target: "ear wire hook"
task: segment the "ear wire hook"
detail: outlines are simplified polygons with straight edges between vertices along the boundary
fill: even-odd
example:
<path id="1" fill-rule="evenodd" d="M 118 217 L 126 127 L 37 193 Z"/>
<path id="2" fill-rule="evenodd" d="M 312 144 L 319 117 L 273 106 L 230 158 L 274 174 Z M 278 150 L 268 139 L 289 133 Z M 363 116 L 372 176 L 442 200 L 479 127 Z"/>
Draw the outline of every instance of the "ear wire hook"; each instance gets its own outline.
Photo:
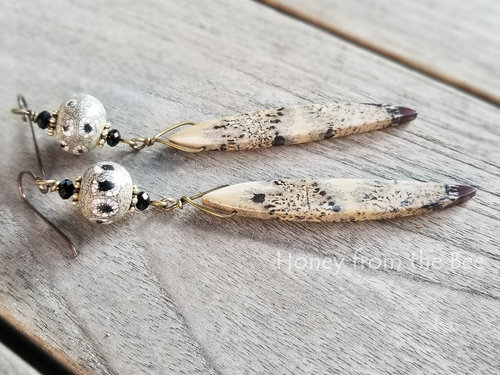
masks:
<path id="1" fill-rule="evenodd" d="M 23 178 L 26 174 L 31 177 L 37 186 L 38 190 L 43 194 L 47 194 L 48 192 L 57 190 L 59 182 L 55 180 L 46 180 L 46 174 L 35 134 L 33 123 L 36 117 L 36 113 L 29 109 L 26 100 L 22 95 L 18 95 L 17 97 L 19 108 L 11 110 L 13 113 L 22 115 L 23 121 L 28 121 L 30 125 L 39 168 L 42 178 L 38 177 L 30 171 L 24 170 L 18 174 L 18 190 L 21 197 L 29 207 L 53 229 L 54 229 L 67 244 L 70 249 L 72 258 L 75 258 L 78 254 L 77 250 L 70 238 L 63 232 L 52 222 L 47 218 L 27 199 L 23 186 Z"/>
<path id="2" fill-rule="evenodd" d="M 42 187 L 46 194 L 49 190 L 49 184 L 43 183 L 44 182 L 51 182 L 55 180 L 41 180 L 30 171 L 24 170 L 18 174 L 18 187 L 19 193 L 22 198 L 29 207 L 43 220 L 54 230 L 58 233 L 61 238 L 65 241 L 70 249 L 71 255 L 74 259 L 78 254 L 76 247 L 74 245 L 68 236 L 63 232 L 52 222 L 43 215 L 27 198 L 23 188 L 23 179 L 24 175 L 30 176 L 34 181 L 43 194 Z"/>
<path id="3" fill-rule="evenodd" d="M 23 95 L 19 94 L 17 97 L 19 108 L 12 109 L 12 113 L 17 114 L 22 116 L 23 121 L 27 121 L 30 125 L 31 131 L 36 153 L 39 169 L 43 178 L 46 179 L 46 174 L 38 145 L 35 134 L 33 123 L 37 115 L 34 111 L 30 110 L 25 99 Z"/>

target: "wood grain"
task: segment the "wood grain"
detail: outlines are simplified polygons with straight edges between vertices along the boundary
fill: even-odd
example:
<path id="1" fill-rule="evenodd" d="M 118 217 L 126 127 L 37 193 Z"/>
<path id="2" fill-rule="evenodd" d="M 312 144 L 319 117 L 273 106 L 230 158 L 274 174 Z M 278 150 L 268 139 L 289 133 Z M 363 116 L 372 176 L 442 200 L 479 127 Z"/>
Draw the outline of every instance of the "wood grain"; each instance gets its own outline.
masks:
<path id="1" fill-rule="evenodd" d="M 478 0 L 463 2 L 427 0 L 416 2 L 409 0 L 398 1 L 380 0 L 373 1 L 369 0 L 359 1 L 355 5 L 339 0 L 315 0 L 306 2 L 298 0 L 259 0 L 262 2 L 319 27 L 345 39 L 407 66 L 500 106 L 500 74 L 497 67 L 500 56 L 500 43 L 497 36 L 500 32 L 500 7 L 498 3 L 485 0 Z"/>
<path id="2" fill-rule="evenodd" d="M 0 91 L 0 124 L 4 138 L 1 165 L 0 307 L 55 350 L 86 370 L 101 374 L 368 373 L 495 373 L 499 366 L 500 350 L 499 212 L 498 203 L 500 116 L 498 109 L 254 2 L 209 1 L 89 2 L 42 1 L 35 4 L 17 0 L 6 2 L 1 13 L 0 70 L 6 73 Z M 87 92 L 104 102 L 110 122 L 126 136 L 151 135 L 177 121 L 199 121 L 264 108 L 341 101 L 395 103 L 419 110 L 419 118 L 406 126 L 311 144 L 244 152 L 188 154 L 156 146 L 134 154 L 123 147 L 107 148 L 76 158 L 60 150 L 54 139 L 38 134 L 50 175 L 59 179 L 79 175 L 93 162 L 111 160 L 126 166 L 137 185 L 155 196 L 193 194 L 216 186 L 252 180 L 311 177 L 412 179 L 475 185 L 477 196 L 464 205 L 427 216 L 384 222 L 325 224 L 287 223 L 237 218 L 218 220 L 188 207 L 169 214 L 149 210 L 107 227 L 87 223 L 70 203 L 31 191 L 36 204 L 75 240 L 82 253 L 76 260 L 68 260 L 63 242 L 19 200 L 14 179 L 21 168 L 36 169 L 29 129 L 9 113 L 17 92 L 23 92 L 34 109 L 56 109 L 64 97 L 76 92 Z"/>

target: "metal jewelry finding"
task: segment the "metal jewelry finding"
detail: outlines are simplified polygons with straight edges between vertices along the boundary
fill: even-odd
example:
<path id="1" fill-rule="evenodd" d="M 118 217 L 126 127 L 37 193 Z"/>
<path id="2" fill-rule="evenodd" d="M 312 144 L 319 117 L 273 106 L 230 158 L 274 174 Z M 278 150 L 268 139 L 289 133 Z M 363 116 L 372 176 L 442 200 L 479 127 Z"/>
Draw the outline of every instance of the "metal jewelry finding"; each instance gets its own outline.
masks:
<path id="1" fill-rule="evenodd" d="M 193 201 L 226 186 L 222 186 L 191 196 L 183 196 L 179 199 L 165 198 L 158 200 L 151 200 L 146 192 L 138 192 L 136 187 L 132 183 L 131 177 L 125 169 L 117 163 L 109 162 L 100 162 L 92 165 L 84 172 L 83 177 L 75 179 L 75 183 L 67 179 L 61 181 L 57 180 L 38 177 L 32 172 L 24 170 L 18 176 L 18 186 L 20 194 L 30 207 L 64 239 L 70 248 L 72 257 L 77 256 L 77 251 L 70 238 L 58 228 L 28 201 L 23 188 L 23 177 L 27 175 L 32 178 L 34 183 L 43 194 L 57 191 L 62 199 L 68 199 L 73 197 L 73 203 L 78 205 L 83 215 L 92 222 L 100 224 L 107 224 L 112 223 L 124 216 L 128 212 L 145 209 L 150 205 L 168 212 L 177 208 L 182 209 L 186 203 L 215 217 L 225 218 L 233 216 L 235 212 L 222 211 Z"/>
<path id="2" fill-rule="evenodd" d="M 93 96 L 85 94 L 77 94 L 66 99 L 57 111 L 36 113 L 25 108 L 16 108 L 13 112 L 24 116 L 28 116 L 50 135 L 54 135 L 61 149 L 77 155 L 87 153 L 96 147 L 102 147 L 107 143 L 111 148 L 121 143 L 127 144 L 135 151 L 151 146 L 157 142 L 181 151 L 189 152 L 246 150 L 321 141 L 334 138 L 378 130 L 407 123 L 417 118 L 417 112 L 410 108 L 392 105 L 373 103 L 339 103 L 311 104 L 265 109 L 216 118 L 198 123 L 187 121 L 173 125 L 151 137 L 122 138 L 118 129 L 110 129 L 110 125 L 106 122 L 106 112 L 101 102 Z M 183 126 L 187 126 L 169 135 L 166 139 L 160 139 L 164 135 Z"/>
<path id="3" fill-rule="evenodd" d="M 162 136 L 180 127 L 197 124 L 190 121 L 181 122 L 173 125 L 151 137 L 137 137 L 130 139 L 123 139 L 117 129 L 109 129 L 110 125 L 106 121 L 106 111 L 99 100 L 90 95 L 84 94 L 78 94 L 68 98 L 63 102 L 58 111 L 43 111 L 38 113 L 28 108 L 23 97 L 19 95 L 19 108 L 12 109 L 12 113 L 23 116 L 24 121 L 29 118 L 30 122 L 36 122 L 41 129 L 46 129 L 48 135 L 55 136 L 57 142 L 62 150 L 78 155 L 86 153 L 97 147 L 102 147 L 106 142 L 111 148 L 121 142 L 127 144 L 134 150 L 139 150 L 151 146 L 157 142 L 181 151 L 194 153 L 203 151 L 206 147 L 196 147 L 184 146 L 172 141 L 161 139 Z"/>
<path id="4" fill-rule="evenodd" d="M 70 249 L 72 257 L 76 257 L 78 254 L 76 247 L 67 235 L 63 232 L 51 221 L 42 213 L 28 200 L 23 187 L 23 177 L 27 175 L 33 179 L 39 191 L 43 194 L 57 190 L 57 186 L 59 185 L 59 181 L 46 179 L 46 174 L 36 138 L 33 125 L 33 118 L 37 115 L 29 109 L 25 99 L 22 95 L 18 95 L 19 110 L 17 110 L 23 117 L 23 121 L 27 121 L 30 125 L 38 164 L 41 178 L 30 171 L 24 170 L 18 174 L 18 190 L 21 197 L 30 208 L 52 228 L 64 239 Z"/>
<path id="5" fill-rule="evenodd" d="M 164 198 L 159 201 L 151 201 L 151 205 L 162 209 L 166 211 L 170 211 L 177 208 L 183 209 L 184 204 L 189 204 L 199 209 L 204 212 L 214 216 L 222 218 L 226 218 L 234 216 L 237 212 L 224 212 L 217 210 L 213 208 L 198 204 L 194 200 L 201 198 L 207 194 L 228 186 L 229 185 L 223 185 L 192 196 L 183 196 L 178 199 L 168 198 Z"/>
<path id="6" fill-rule="evenodd" d="M 183 146 L 167 140 L 160 139 L 160 137 L 173 130 L 183 126 L 190 125 L 196 125 L 196 123 L 187 121 L 178 123 L 171 126 L 152 137 L 142 138 L 137 137 L 130 140 L 125 139 L 121 138 L 121 142 L 128 144 L 132 149 L 136 150 L 140 150 L 146 147 L 152 146 L 156 142 L 158 142 L 173 148 L 181 151 L 194 153 L 203 151 L 206 148 L 202 147 L 194 148 Z"/>

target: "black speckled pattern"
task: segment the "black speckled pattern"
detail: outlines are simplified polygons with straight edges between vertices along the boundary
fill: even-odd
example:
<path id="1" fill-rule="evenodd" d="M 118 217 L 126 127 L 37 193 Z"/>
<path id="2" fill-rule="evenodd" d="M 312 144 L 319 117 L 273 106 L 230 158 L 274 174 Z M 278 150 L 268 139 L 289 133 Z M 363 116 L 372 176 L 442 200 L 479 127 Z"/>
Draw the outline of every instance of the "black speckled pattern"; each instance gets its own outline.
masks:
<path id="1" fill-rule="evenodd" d="M 132 198 L 132 180 L 126 169 L 116 163 L 110 162 L 100 162 L 92 165 L 85 171 L 82 179 L 80 191 L 79 206 L 84 216 L 89 220 L 96 223 L 107 224 L 114 222 L 124 216 L 128 211 Z"/>
<path id="2" fill-rule="evenodd" d="M 321 180 L 280 180 L 243 183 L 226 187 L 203 196 L 203 204 L 225 211 L 236 211 L 237 215 L 268 219 L 273 218 L 288 220 L 321 222 L 336 221 L 353 221 L 387 219 L 431 212 L 461 203 L 474 195 L 476 189 L 463 185 L 448 185 L 431 182 L 376 180 L 350 179 L 325 179 Z"/>
<path id="3" fill-rule="evenodd" d="M 182 146 L 198 148 L 203 146 L 207 150 L 243 150 L 303 143 L 316 141 L 375 130 L 402 123 L 407 119 L 412 119 L 416 117 L 416 111 L 413 117 L 409 117 L 399 109 L 413 111 L 406 108 L 387 105 L 350 103 L 344 104 L 333 103 L 333 104 L 301 106 L 271 109 L 220 118 L 186 128 L 170 136 L 169 140 Z"/>

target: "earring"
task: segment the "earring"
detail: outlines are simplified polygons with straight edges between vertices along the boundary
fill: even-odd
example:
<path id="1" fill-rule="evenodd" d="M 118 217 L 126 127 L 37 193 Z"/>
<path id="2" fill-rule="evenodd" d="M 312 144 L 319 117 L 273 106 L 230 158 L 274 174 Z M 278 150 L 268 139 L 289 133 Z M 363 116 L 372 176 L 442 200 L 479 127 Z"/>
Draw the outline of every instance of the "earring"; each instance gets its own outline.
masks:
<path id="1" fill-rule="evenodd" d="M 82 177 L 77 177 L 74 182 L 68 179 L 61 180 L 47 179 L 35 135 L 32 116 L 23 97 L 18 96 L 19 110 L 30 125 L 41 176 L 25 169 L 18 174 L 18 188 L 21 196 L 31 208 L 65 240 L 70 248 L 73 257 L 78 254 L 75 246 L 67 236 L 29 202 L 23 189 L 23 177 L 30 176 L 40 192 L 44 194 L 57 191 L 62 200 L 72 198 L 73 204 L 79 206 L 84 217 L 95 223 L 108 224 L 116 221 L 135 209 L 142 211 L 151 206 L 168 212 L 189 205 L 216 217 L 225 218 L 235 215 L 263 219 L 277 219 L 289 221 L 334 222 L 389 219 L 427 213 L 460 204 L 474 196 L 476 191 L 473 187 L 465 185 L 450 185 L 432 182 L 350 179 L 310 179 L 261 181 L 222 186 L 190 196 L 183 196 L 179 199 L 167 198 L 152 200 L 149 193 L 139 190 L 133 184 L 130 174 L 119 164 L 111 162 L 99 162 L 87 168 Z M 195 202 L 201 198 L 202 203 Z"/>
<path id="2" fill-rule="evenodd" d="M 28 117 L 42 129 L 46 129 L 48 135 L 54 136 L 60 147 L 65 151 L 78 155 L 91 151 L 97 146 L 102 147 L 106 144 L 112 147 L 116 146 L 121 142 L 127 144 L 134 150 L 139 150 L 152 145 L 157 142 L 185 152 L 243 150 L 304 143 L 371 131 L 406 123 L 418 117 L 416 111 L 405 107 L 376 104 L 339 103 L 310 105 L 270 109 L 224 117 L 200 123 L 189 121 L 176 124 L 160 132 L 152 137 L 124 139 L 117 129 L 111 129 L 106 119 L 106 110 L 99 100 L 87 94 L 78 94 L 65 99 L 58 110 L 51 112 L 45 110 L 39 113 L 32 111 L 26 106 L 14 109 L 13 113 Z M 181 127 L 185 128 L 170 135 L 167 140 L 160 138 L 166 134 Z"/>
<path id="3" fill-rule="evenodd" d="M 167 198 L 152 200 L 148 192 L 138 190 L 125 168 L 114 162 L 99 162 L 87 168 L 82 177 L 77 177 L 73 183 L 70 179 L 58 180 L 41 179 L 28 171 L 22 171 L 18 178 L 19 190 L 22 197 L 26 199 L 22 183 L 24 175 L 30 176 L 41 192 L 58 192 L 62 199 L 72 198 L 73 204 L 77 205 L 84 217 L 94 223 L 107 224 L 114 222 L 136 209 L 142 211 L 151 206 L 165 211 L 169 211 L 189 205 L 193 206 L 213 216 L 224 218 L 235 215 L 263 219 L 273 218 L 290 221 L 333 222 L 390 219 L 432 212 L 456 205 L 474 196 L 475 188 L 465 185 L 453 185 L 431 182 L 353 179 L 311 179 L 260 181 L 219 187 L 191 196 L 183 196 L 179 199 Z M 72 244 L 73 256 L 77 251 Z M 203 199 L 201 203 L 195 202 L 199 198 Z"/>

